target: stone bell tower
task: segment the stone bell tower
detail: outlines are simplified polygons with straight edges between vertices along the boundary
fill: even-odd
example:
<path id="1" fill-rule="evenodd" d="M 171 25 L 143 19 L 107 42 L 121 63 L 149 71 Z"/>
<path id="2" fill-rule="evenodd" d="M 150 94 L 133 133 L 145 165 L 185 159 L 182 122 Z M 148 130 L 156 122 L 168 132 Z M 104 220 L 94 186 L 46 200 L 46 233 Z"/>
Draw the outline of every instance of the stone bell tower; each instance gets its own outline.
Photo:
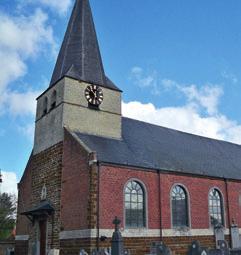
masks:
<path id="1" fill-rule="evenodd" d="M 87 0 L 76 0 L 75 4 L 54 70 L 49 88 L 37 98 L 37 107 L 34 148 L 33 153 L 36 154 L 63 140 L 64 128 L 85 133 L 119 139 L 121 138 L 121 90 L 110 81 L 105 74 L 103 66 L 97 38 L 89 1 Z"/>

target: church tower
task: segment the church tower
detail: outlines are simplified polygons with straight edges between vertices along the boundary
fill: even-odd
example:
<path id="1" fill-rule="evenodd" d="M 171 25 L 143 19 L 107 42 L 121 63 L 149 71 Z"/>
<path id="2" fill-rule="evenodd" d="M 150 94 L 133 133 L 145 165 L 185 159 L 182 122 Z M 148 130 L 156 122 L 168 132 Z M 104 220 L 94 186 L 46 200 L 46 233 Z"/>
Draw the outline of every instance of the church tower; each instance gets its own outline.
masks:
<path id="1" fill-rule="evenodd" d="M 38 97 L 37 102 L 36 124 L 35 131 L 34 148 L 33 153 L 36 154 L 47 149 L 57 143 L 63 141 L 64 127 L 74 131 L 78 130 L 79 132 L 112 138 L 121 139 L 121 90 L 111 82 L 109 78 L 105 75 L 97 38 L 89 1 L 87 0 L 76 0 L 75 4 L 61 48 L 57 60 L 53 73 L 49 88 L 42 94 Z"/>

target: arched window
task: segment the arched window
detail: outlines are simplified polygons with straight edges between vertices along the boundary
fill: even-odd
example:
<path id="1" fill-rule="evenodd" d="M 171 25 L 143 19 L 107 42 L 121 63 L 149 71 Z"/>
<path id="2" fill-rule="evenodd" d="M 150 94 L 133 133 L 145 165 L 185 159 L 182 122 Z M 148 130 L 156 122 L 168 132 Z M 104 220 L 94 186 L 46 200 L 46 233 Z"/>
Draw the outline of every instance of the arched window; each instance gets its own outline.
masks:
<path id="1" fill-rule="evenodd" d="M 172 211 L 172 223 L 173 227 L 188 227 L 189 225 L 188 206 L 188 199 L 187 194 L 185 190 L 182 186 L 178 185 L 177 185 L 173 187 L 171 195 Z"/>
<path id="2" fill-rule="evenodd" d="M 51 97 L 51 109 L 55 108 L 56 106 L 57 93 L 56 90 L 54 90 Z"/>
<path id="3" fill-rule="evenodd" d="M 214 187 L 209 193 L 209 212 L 211 224 L 214 226 L 218 224 L 224 225 L 223 209 L 223 205 L 221 193 L 216 189 Z"/>
<path id="4" fill-rule="evenodd" d="M 146 221 L 145 200 L 145 193 L 143 188 L 141 184 L 135 181 L 131 181 L 126 185 L 125 192 L 125 226 L 131 228 L 138 228 L 145 227 L 146 225 Z"/>
<path id="5" fill-rule="evenodd" d="M 48 110 L 48 98 L 46 97 L 44 98 L 43 109 L 43 115 L 47 114 Z"/>

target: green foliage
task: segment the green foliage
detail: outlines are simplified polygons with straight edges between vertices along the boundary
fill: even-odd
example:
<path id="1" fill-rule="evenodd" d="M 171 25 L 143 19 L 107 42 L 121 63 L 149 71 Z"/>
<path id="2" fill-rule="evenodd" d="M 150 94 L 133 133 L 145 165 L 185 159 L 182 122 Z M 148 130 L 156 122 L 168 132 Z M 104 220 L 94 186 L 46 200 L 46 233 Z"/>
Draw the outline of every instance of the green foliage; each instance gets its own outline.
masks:
<path id="1" fill-rule="evenodd" d="M 0 240 L 2 240 L 6 239 L 10 237 L 13 229 L 14 229 L 16 218 L 16 200 L 15 196 L 7 194 L 8 193 L 3 193 L 1 194 L 0 195 Z"/>

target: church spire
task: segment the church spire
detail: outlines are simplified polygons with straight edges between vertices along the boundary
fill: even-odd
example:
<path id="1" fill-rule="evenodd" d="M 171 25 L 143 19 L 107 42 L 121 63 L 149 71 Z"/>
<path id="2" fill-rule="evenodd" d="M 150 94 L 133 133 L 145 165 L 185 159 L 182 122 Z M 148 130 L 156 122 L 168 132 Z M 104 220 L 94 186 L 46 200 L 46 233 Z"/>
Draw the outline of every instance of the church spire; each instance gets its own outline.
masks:
<path id="1" fill-rule="evenodd" d="M 76 0 L 75 4 L 61 48 L 58 57 L 54 70 L 50 84 L 50 87 L 54 85 L 59 80 L 66 76 L 79 80 L 91 83 L 112 89 L 119 90 L 105 75 L 100 52 L 97 38 L 90 5 L 88 0 Z"/>

